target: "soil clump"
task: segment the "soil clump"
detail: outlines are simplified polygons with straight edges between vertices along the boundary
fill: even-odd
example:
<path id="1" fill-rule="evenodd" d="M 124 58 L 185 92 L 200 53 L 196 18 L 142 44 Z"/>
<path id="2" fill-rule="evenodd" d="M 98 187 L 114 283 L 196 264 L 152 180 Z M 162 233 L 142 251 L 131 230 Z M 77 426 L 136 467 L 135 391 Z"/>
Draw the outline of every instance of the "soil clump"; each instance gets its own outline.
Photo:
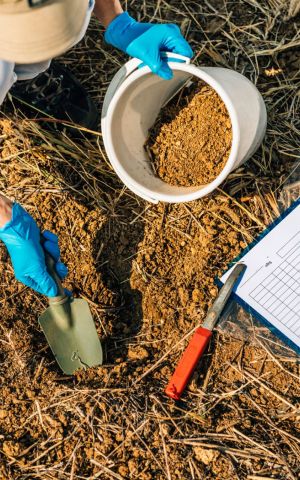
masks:
<path id="1" fill-rule="evenodd" d="M 230 118 L 225 104 L 213 88 L 203 82 L 193 82 L 189 87 L 188 85 L 175 96 L 162 110 L 156 122 L 150 131 L 146 149 L 150 155 L 156 175 L 170 185 L 179 186 L 197 186 L 210 183 L 221 173 L 229 157 L 232 140 L 232 130 Z"/>

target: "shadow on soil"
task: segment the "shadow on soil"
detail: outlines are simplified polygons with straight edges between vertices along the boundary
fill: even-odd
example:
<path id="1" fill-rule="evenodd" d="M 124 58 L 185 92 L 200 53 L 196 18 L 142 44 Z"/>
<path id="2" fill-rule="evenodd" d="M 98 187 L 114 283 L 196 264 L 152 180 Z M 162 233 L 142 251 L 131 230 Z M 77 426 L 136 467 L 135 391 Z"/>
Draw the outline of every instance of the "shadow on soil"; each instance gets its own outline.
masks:
<path id="1" fill-rule="evenodd" d="M 131 288 L 130 282 L 130 278 L 134 262 L 138 249 L 139 242 L 143 239 L 144 227 L 142 220 L 135 218 L 141 213 L 142 209 L 138 212 L 137 208 L 129 209 L 127 205 L 120 205 L 120 211 L 122 211 L 122 216 L 118 217 L 109 218 L 97 234 L 96 238 L 93 245 L 93 256 L 96 260 L 97 270 L 101 276 L 103 282 L 108 290 L 112 293 L 113 299 L 113 306 L 107 318 L 110 329 L 105 342 L 107 358 L 105 363 L 114 363 L 119 359 L 126 360 L 126 354 L 127 350 L 126 345 L 131 338 L 134 343 L 133 337 L 137 336 L 141 328 L 142 320 L 143 316 L 142 311 L 142 296 L 139 291 Z M 102 252 L 99 257 L 99 251 Z"/>

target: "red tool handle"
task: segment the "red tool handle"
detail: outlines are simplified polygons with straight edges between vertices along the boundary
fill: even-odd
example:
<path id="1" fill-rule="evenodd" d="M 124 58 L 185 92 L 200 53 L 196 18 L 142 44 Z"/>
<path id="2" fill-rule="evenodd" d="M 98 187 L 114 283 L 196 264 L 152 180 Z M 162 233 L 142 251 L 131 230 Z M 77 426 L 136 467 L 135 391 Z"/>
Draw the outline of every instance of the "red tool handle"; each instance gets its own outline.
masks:
<path id="1" fill-rule="evenodd" d="M 195 368 L 206 348 L 212 335 L 212 331 L 205 328 L 199 327 L 195 332 L 182 356 L 176 369 L 168 385 L 165 390 L 165 393 L 172 399 L 179 400 Z"/>

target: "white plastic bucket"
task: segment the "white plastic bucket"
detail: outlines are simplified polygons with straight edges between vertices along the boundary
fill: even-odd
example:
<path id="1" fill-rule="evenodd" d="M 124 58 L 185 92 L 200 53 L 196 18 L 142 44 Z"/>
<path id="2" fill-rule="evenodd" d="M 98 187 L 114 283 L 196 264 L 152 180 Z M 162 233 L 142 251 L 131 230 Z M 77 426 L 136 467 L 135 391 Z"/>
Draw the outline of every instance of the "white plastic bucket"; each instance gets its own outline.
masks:
<path id="1" fill-rule="evenodd" d="M 102 112 L 102 132 L 104 144 L 108 157 L 115 171 L 126 186 L 136 194 L 152 203 L 160 201 L 172 203 L 187 202 L 200 198 L 210 193 L 222 183 L 231 171 L 239 166 L 252 156 L 261 143 L 265 133 L 267 118 L 265 104 L 256 87 L 244 76 L 230 69 L 214 67 L 197 67 L 191 64 L 189 59 L 173 54 L 169 54 L 169 64 L 174 73 L 174 79 L 166 81 L 151 73 L 148 67 L 137 68 L 141 63 L 138 59 L 133 59 L 126 63 L 117 73 L 110 84 L 105 97 Z M 232 123 L 232 145 L 230 155 L 224 168 L 214 181 L 205 185 L 194 187 L 179 187 L 170 185 L 155 176 L 144 148 L 144 144 L 148 136 L 148 131 L 153 125 L 163 105 L 191 75 L 198 77 L 214 88 L 226 105 Z M 172 58 L 181 59 L 182 63 L 172 62 Z"/>

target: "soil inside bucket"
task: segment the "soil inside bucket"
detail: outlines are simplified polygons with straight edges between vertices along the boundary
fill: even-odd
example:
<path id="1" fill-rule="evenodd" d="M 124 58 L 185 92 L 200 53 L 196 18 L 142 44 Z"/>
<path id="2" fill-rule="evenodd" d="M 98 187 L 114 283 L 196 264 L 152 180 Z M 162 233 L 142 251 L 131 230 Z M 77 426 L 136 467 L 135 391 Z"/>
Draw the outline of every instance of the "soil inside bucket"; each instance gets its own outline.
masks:
<path id="1" fill-rule="evenodd" d="M 232 131 L 230 118 L 225 104 L 213 88 L 203 82 L 193 82 L 178 93 L 162 110 L 154 125 L 149 132 L 149 137 L 145 147 L 157 176 L 167 183 L 176 186 L 196 186 L 211 183 L 222 171 L 229 157 L 232 140 Z"/>

